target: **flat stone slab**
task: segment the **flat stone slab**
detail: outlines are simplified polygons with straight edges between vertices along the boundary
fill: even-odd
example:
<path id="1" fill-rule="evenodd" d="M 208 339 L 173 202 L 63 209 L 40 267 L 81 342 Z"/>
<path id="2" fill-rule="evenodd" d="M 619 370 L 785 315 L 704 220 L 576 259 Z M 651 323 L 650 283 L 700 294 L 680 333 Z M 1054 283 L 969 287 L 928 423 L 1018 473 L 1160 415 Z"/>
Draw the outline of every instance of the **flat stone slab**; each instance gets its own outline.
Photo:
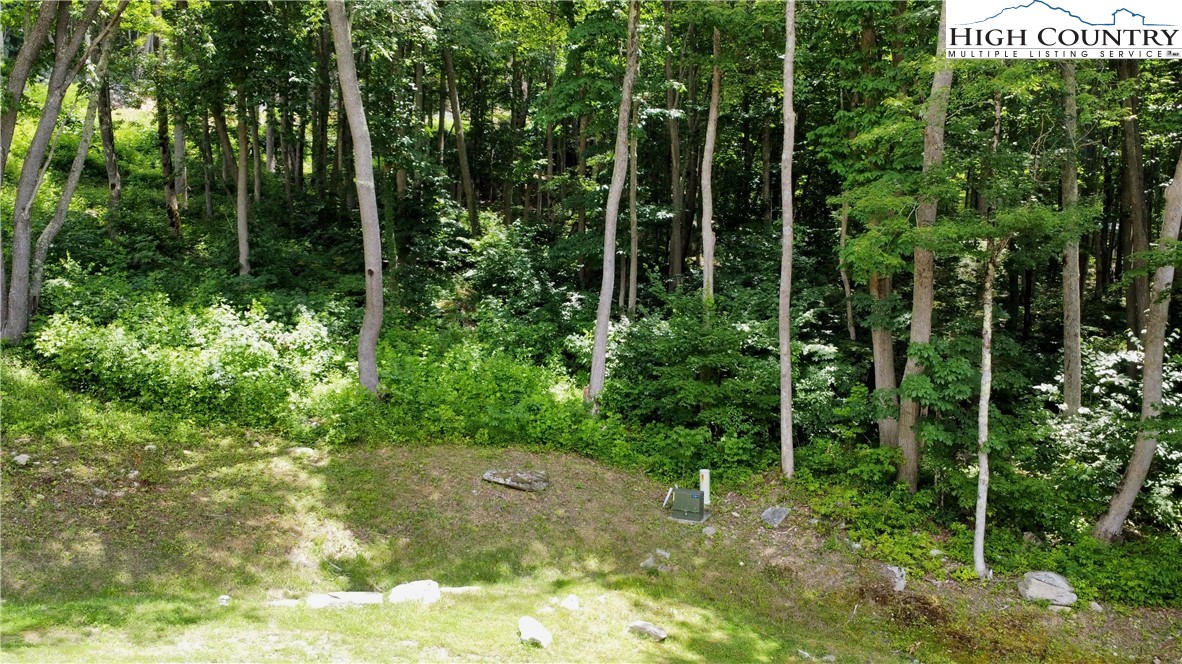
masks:
<path id="1" fill-rule="evenodd" d="M 519 618 L 519 637 L 521 642 L 529 645 L 533 645 L 545 648 L 549 647 L 552 642 L 552 633 L 538 621 L 532 617 L 524 616 Z"/>
<path id="2" fill-rule="evenodd" d="M 549 484 L 548 476 L 545 471 L 537 470 L 490 470 L 483 473 L 482 480 L 524 491 L 536 492 L 546 489 Z"/>
<path id="3" fill-rule="evenodd" d="M 425 607 L 441 600 L 441 590 L 437 582 L 430 580 L 420 580 L 398 585 L 390 591 L 388 598 L 389 603 L 419 602 Z"/>
<path id="4" fill-rule="evenodd" d="M 761 520 L 773 528 L 777 528 L 784 520 L 790 512 L 788 508 L 777 506 L 767 508 L 761 515 Z"/>
<path id="5" fill-rule="evenodd" d="M 1069 582 L 1059 574 L 1047 571 L 1034 571 L 1026 573 L 1018 585 L 1019 594 L 1025 599 L 1032 600 L 1045 600 L 1059 606 L 1071 606 L 1075 604 L 1078 598 Z"/>
<path id="6" fill-rule="evenodd" d="M 344 591 L 346 592 L 322 593 L 316 593 L 306 596 L 305 601 L 308 607 L 316 609 L 338 607 L 348 607 L 375 604 L 380 604 L 384 601 L 382 593 L 374 592 L 366 592 Z"/>
<path id="7" fill-rule="evenodd" d="M 651 623 L 646 621 L 634 621 L 628 625 L 627 629 L 630 633 L 659 642 L 664 641 L 668 636 L 666 630 Z"/>

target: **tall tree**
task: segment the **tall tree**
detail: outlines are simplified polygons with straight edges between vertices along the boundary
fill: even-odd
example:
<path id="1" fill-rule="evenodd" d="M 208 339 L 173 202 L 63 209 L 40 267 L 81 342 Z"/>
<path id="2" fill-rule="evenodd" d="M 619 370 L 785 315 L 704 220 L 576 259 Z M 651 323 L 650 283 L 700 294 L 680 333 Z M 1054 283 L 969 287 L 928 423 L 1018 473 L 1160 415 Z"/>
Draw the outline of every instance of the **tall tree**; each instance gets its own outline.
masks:
<path id="1" fill-rule="evenodd" d="M 629 207 L 630 229 L 630 249 L 629 253 L 627 307 L 629 315 L 635 316 L 637 306 L 639 237 L 638 226 L 637 195 L 638 191 L 638 165 L 637 161 L 638 145 L 638 129 L 640 110 L 639 105 L 633 105 L 629 143 Z"/>
<path id="2" fill-rule="evenodd" d="M 1063 261 L 1064 390 L 1066 415 L 1076 415 L 1081 407 L 1082 381 L 1081 329 L 1081 294 L 1079 248 L 1079 239 L 1073 235 L 1065 247 Z M 1065 61 L 1060 64 L 1064 85 L 1064 106 L 1067 147 L 1061 175 L 1061 195 L 1064 212 L 1072 212 L 1079 200 L 1077 125 L 1078 121 L 1076 72 L 1074 62 Z"/>
<path id="3" fill-rule="evenodd" d="M 20 104 L 28 78 L 41 51 L 52 26 L 59 15 L 60 4 L 53 2 L 40 2 L 37 17 L 33 25 L 24 36 L 24 40 L 8 74 L 6 90 L 7 94 L 5 109 L 0 119 L 0 179 L 2 179 L 14 133 Z"/>
<path id="4" fill-rule="evenodd" d="M 985 531 L 987 511 L 987 500 L 990 478 L 988 441 L 989 433 L 989 414 L 992 384 L 992 349 L 994 285 L 996 269 L 1000 254 L 1004 251 L 1006 241 L 989 238 L 986 251 L 987 255 L 982 302 L 983 311 L 980 392 L 978 403 L 978 434 L 977 438 L 978 480 L 975 513 L 974 542 L 973 551 L 975 571 L 980 579 L 986 579 L 990 574 L 984 558 Z"/>
<path id="5" fill-rule="evenodd" d="M 249 258 L 249 216 L 248 163 L 249 145 L 247 135 L 249 105 L 244 82 L 240 80 L 237 86 L 237 140 L 238 144 L 237 159 L 236 202 L 236 224 L 239 270 L 239 275 L 249 275 L 251 269 Z"/>
<path id="6" fill-rule="evenodd" d="M 670 288 L 676 288 L 680 283 L 684 264 L 682 236 L 685 213 L 685 198 L 683 189 L 680 126 L 677 107 L 679 94 L 675 89 L 673 77 L 672 52 L 672 32 L 671 21 L 673 0 L 664 0 L 665 16 L 665 73 L 667 121 L 670 143 L 670 174 L 673 211 L 669 245 L 669 268 Z"/>
<path id="7" fill-rule="evenodd" d="M 468 213 L 470 229 L 474 237 L 481 234 L 478 210 L 472 177 L 470 172 L 468 156 L 459 101 L 458 90 L 453 60 L 450 50 L 446 48 L 442 51 L 453 120 L 453 127 L 455 131 L 458 157 L 461 174 L 461 183 Z"/>
<path id="8" fill-rule="evenodd" d="M 937 58 L 941 64 L 934 77 L 925 115 L 923 173 L 928 174 L 940 168 L 944 154 L 944 130 L 953 75 L 951 64 L 945 57 L 946 31 L 946 3 L 942 3 Z M 928 344 L 931 338 L 934 297 L 934 253 L 921 240 L 914 248 L 914 273 L 910 344 Z M 898 427 L 898 441 L 903 459 L 898 469 L 897 480 L 906 484 L 913 492 L 917 489 L 919 448 L 916 429 L 919 415 L 919 403 L 905 392 L 901 400 Z M 934 226 L 937 215 L 937 201 L 935 196 L 928 194 L 921 197 L 916 215 L 916 226 L 920 230 Z M 903 378 L 904 384 L 911 377 L 921 375 L 925 368 L 909 351 Z"/>
<path id="9" fill-rule="evenodd" d="M 1149 247 L 1149 216 L 1146 205 L 1144 179 L 1144 156 L 1139 117 L 1140 101 L 1135 89 L 1130 89 L 1123 102 L 1125 113 L 1122 123 L 1123 186 L 1128 200 L 1127 219 L 1128 252 L 1125 256 L 1128 269 L 1133 271 L 1126 298 L 1126 310 L 1127 324 L 1134 335 L 1140 337 L 1145 326 L 1145 313 L 1149 305 L 1149 280 L 1146 272 L 1148 268 L 1144 256 Z M 1135 86 L 1139 77 L 1139 62 L 1135 60 L 1119 60 L 1117 66 L 1119 79 L 1127 85 Z"/>
<path id="10" fill-rule="evenodd" d="M 349 20 L 346 14 L 343 0 L 328 0 L 328 12 L 333 35 L 342 100 L 348 119 L 354 147 L 353 154 L 355 178 L 362 225 L 362 234 L 365 274 L 366 305 L 358 341 L 358 356 L 359 378 L 361 384 L 376 395 L 380 391 L 376 359 L 376 348 L 381 329 L 384 308 L 383 295 L 381 234 L 377 206 L 371 141 L 354 58 Z"/>
<path id="11" fill-rule="evenodd" d="M 614 163 L 605 212 L 605 222 L 602 278 L 597 311 L 590 379 L 586 394 L 587 401 L 593 404 L 602 390 L 605 381 L 607 340 L 614 285 L 617 219 L 628 167 L 628 136 L 631 101 L 638 68 L 638 52 L 637 25 L 639 20 L 640 0 L 630 0 L 628 17 L 626 67 L 619 106 L 614 153 Z"/>
<path id="12" fill-rule="evenodd" d="M 1138 494 L 1143 486 L 1157 449 L 1160 412 L 1163 390 L 1163 368 L 1166 330 L 1169 322 L 1169 305 L 1175 269 L 1174 262 L 1167 261 L 1156 269 L 1150 297 L 1144 346 L 1141 424 L 1129 463 L 1105 513 L 1098 522 L 1092 534 L 1099 539 L 1111 540 L 1120 535 Z M 1157 250 L 1168 250 L 1172 243 L 1177 243 L 1182 225 L 1182 154 L 1180 154 L 1172 182 L 1166 191 L 1163 222 Z"/>
<path id="13" fill-rule="evenodd" d="M 780 378 L 780 428 L 781 470 L 787 478 L 794 475 L 794 457 L 792 432 L 793 420 L 793 403 L 791 349 L 791 317 L 790 313 L 794 240 L 794 222 L 792 174 L 795 134 L 794 87 L 794 66 L 796 46 L 795 23 L 795 0 L 787 0 L 785 10 L 786 42 L 783 69 L 783 118 L 784 130 L 781 165 L 782 246 L 778 314 Z"/>
<path id="14" fill-rule="evenodd" d="M 713 57 L 712 80 L 705 143 L 703 150 L 701 177 L 702 207 L 702 246 L 703 296 L 708 303 L 714 299 L 714 269 L 715 235 L 713 229 L 713 211 L 714 201 L 712 176 L 720 101 L 721 73 L 721 32 L 716 26 L 713 31 Z"/>

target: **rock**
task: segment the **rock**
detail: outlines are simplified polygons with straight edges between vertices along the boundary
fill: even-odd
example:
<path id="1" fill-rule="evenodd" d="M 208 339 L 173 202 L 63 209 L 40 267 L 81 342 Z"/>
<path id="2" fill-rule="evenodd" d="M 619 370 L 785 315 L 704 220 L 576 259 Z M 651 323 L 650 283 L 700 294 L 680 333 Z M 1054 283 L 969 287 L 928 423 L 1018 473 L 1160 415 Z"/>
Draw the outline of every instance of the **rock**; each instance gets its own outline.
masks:
<path id="1" fill-rule="evenodd" d="M 270 600 L 266 602 L 266 606 L 275 607 L 295 607 L 300 604 L 300 600 L 296 599 L 276 599 L 274 600 Z"/>
<path id="2" fill-rule="evenodd" d="M 153 451 L 157 450 L 157 446 L 153 444 L 148 444 L 143 447 L 144 451 Z"/>
<path id="3" fill-rule="evenodd" d="M 580 608 L 580 600 L 576 595 L 572 594 L 564 598 L 560 604 L 561 607 L 570 611 L 578 611 Z"/>
<path id="4" fill-rule="evenodd" d="M 531 617 L 524 616 L 519 618 L 518 628 L 520 641 L 528 645 L 535 645 L 544 648 L 550 647 L 552 640 L 552 635 L 540 622 Z"/>
<path id="5" fill-rule="evenodd" d="M 303 446 L 289 447 L 287 451 L 289 455 L 297 457 L 308 457 L 315 456 L 317 453 L 315 449 Z"/>
<path id="6" fill-rule="evenodd" d="M 222 594 L 224 595 L 219 596 L 218 601 L 219 606 L 229 606 L 231 599 L 229 595 Z"/>
<path id="7" fill-rule="evenodd" d="M 391 590 L 388 597 L 389 603 L 398 603 L 418 601 L 425 607 L 441 600 L 441 592 L 438 583 L 432 580 L 420 580 L 399 585 Z"/>
<path id="8" fill-rule="evenodd" d="M 1072 612 L 1072 608 L 1069 606 L 1057 605 L 1053 604 L 1048 607 L 1052 612 L 1061 613 L 1068 613 Z"/>
<path id="9" fill-rule="evenodd" d="M 655 569 L 657 566 L 657 564 L 654 556 L 650 556 L 639 565 L 644 569 Z"/>
<path id="10" fill-rule="evenodd" d="M 1089 605 L 1090 610 L 1097 613 L 1103 613 L 1104 611 L 1103 607 L 1099 603 L 1092 601 Z"/>
<path id="11" fill-rule="evenodd" d="M 903 591 L 906 584 L 906 570 L 900 567 L 892 565 L 885 565 L 884 570 L 885 574 L 892 583 L 895 591 Z"/>
<path id="12" fill-rule="evenodd" d="M 930 550 L 929 555 L 932 557 L 943 557 L 945 553 L 940 550 L 935 548 Z"/>
<path id="13" fill-rule="evenodd" d="M 13 460 L 17 465 L 24 466 L 29 462 L 30 458 L 31 457 L 27 454 L 14 455 Z"/>
<path id="14" fill-rule="evenodd" d="M 182 450 L 182 455 L 185 456 L 191 456 L 195 453 L 189 450 Z"/>
<path id="15" fill-rule="evenodd" d="M 831 655 L 826 655 L 821 658 L 821 661 L 826 662 L 836 662 L 837 660 L 836 656 L 829 654 Z"/>
<path id="16" fill-rule="evenodd" d="M 813 656 L 807 652 L 803 650 L 798 650 L 797 654 L 801 659 L 806 660 L 812 660 Z"/>
<path id="17" fill-rule="evenodd" d="M 860 542 L 852 541 L 850 543 L 850 548 L 855 551 L 859 551 L 862 549 L 862 545 Z"/>
<path id="18" fill-rule="evenodd" d="M 331 593 L 315 593 L 308 596 L 305 600 L 306 604 L 311 608 L 347 607 L 371 604 L 381 604 L 383 600 L 382 593 L 374 592 L 335 592 Z"/>
<path id="19" fill-rule="evenodd" d="M 140 474 L 139 470 L 133 470 L 128 473 L 127 478 L 130 480 L 135 480 L 139 478 Z"/>
<path id="20" fill-rule="evenodd" d="M 671 554 L 667 551 L 659 548 L 655 550 L 655 554 L 667 560 L 671 558 Z"/>
<path id="21" fill-rule="evenodd" d="M 106 497 L 109 492 L 105 490 L 98 488 L 93 488 L 92 490 L 94 495 L 99 498 Z"/>
<path id="22" fill-rule="evenodd" d="M 777 528 L 784 520 L 790 511 L 788 508 L 777 506 L 766 509 L 761 515 L 761 520 L 773 528 Z"/>
<path id="23" fill-rule="evenodd" d="M 483 474 L 482 479 L 486 481 L 525 491 L 535 492 L 543 490 L 548 487 L 549 483 L 546 471 L 534 470 L 517 471 L 507 470 L 489 470 Z"/>
<path id="24" fill-rule="evenodd" d="M 703 534 L 708 537 L 714 536 L 717 532 L 715 528 L 711 526 L 703 528 Z"/>
<path id="25" fill-rule="evenodd" d="M 1075 604 L 1077 597 L 1068 581 L 1061 575 L 1047 571 L 1033 571 L 1025 574 L 1018 586 L 1019 593 L 1026 600 L 1046 600 L 1056 605 L 1063 606 L 1070 606 Z"/>
<path id="26" fill-rule="evenodd" d="M 657 642 L 663 642 L 668 636 L 666 630 L 651 623 L 646 621 L 634 621 L 628 625 L 627 630 L 633 634 L 651 639 Z"/>
<path id="27" fill-rule="evenodd" d="M 1023 532 L 1023 540 L 1029 544 L 1040 545 L 1042 544 L 1042 540 L 1039 536 L 1032 532 Z"/>

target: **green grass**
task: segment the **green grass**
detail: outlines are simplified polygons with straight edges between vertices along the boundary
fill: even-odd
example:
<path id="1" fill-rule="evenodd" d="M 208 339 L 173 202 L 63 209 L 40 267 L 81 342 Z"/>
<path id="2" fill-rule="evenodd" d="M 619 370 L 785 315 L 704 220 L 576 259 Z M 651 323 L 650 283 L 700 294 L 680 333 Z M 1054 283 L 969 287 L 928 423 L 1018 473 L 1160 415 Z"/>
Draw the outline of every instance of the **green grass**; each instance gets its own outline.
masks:
<path id="1" fill-rule="evenodd" d="M 4 453 L 2 457 L 3 564 L 0 657 L 7 661 L 307 660 L 661 661 L 665 662 L 794 661 L 799 650 L 844 661 L 905 661 L 911 652 L 925 661 L 1051 660 L 1102 661 L 1111 638 L 1133 656 L 1170 652 L 1160 639 L 1087 635 L 1088 622 L 1044 627 L 1045 610 L 1020 606 L 991 615 L 972 610 L 979 597 L 882 594 L 875 567 L 824 541 L 800 505 L 780 531 L 759 527 L 758 513 L 785 494 L 778 483 L 757 483 L 737 495 L 717 496 L 711 521 L 717 536 L 669 521 L 658 507 L 665 488 L 636 472 L 615 469 L 572 455 L 467 446 L 377 446 L 293 451 L 293 443 L 256 430 L 203 427 L 66 392 L 13 359 L 2 361 Z M 480 586 L 474 594 L 449 595 L 429 609 L 391 605 L 321 610 L 269 607 L 266 600 L 332 590 L 381 590 L 424 577 L 448 586 Z M 547 469 L 552 487 L 535 495 L 481 482 L 483 470 L 508 466 Z M 548 650 L 529 649 L 517 642 L 517 619 L 534 615 L 555 634 Z M 624 632 L 633 619 L 665 626 L 671 637 L 657 645 Z M 658 546 L 672 553 L 670 572 L 649 573 L 638 566 Z M 579 596 L 583 609 L 571 613 L 557 605 L 569 593 Z M 23 468 L 10 459 L 18 451 L 33 457 Z M 230 607 L 217 606 L 221 594 L 232 596 Z"/>

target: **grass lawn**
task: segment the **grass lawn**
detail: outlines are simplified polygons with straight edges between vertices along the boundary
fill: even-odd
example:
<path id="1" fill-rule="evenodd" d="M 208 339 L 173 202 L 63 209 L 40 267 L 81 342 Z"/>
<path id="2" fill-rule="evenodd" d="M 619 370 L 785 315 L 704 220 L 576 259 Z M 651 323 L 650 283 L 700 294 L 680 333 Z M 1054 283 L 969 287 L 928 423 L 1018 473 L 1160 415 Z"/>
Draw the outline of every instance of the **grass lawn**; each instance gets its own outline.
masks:
<path id="1" fill-rule="evenodd" d="M 660 507 L 665 487 L 637 472 L 615 469 L 572 455 L 462 446 L 306 449 L 262 433 L 232 428 L 206 428 L 69 393 L 8 359 L 3 363 L 2 610 L 0 657 L 7 661 L 148 660 L 346 660 L 780 662 L 834 654 L 838 661 L 1101 661 L 1179 657 L 1177 612 L 1128 611 L 1063 617 L 1015 600 L 1011 582 L 950 592 L 916 580 L 904 594 L 887 591 L 876 563 L 858 559 L 809 520 L 807 505 L 799 505 L 777 531 L 760 525 L 760 511 L 787 498 L 781 484 L 769 481 L 714 498 L 713 534 L 668 520 Z M 445 586 L 479 586 L 476 592 L 447 595 L 430 607 L 387 604 L 335 609 L 267 606 L 271 599 L 300 598 L 313 591 L 388 590 L 399 583 L 430 578 Z M 540 468 L 550 473 L 550 489 L 527 494 L 481 481 L 490 468 Z M 538 618 L 554 635 L 545 651 L 518 643 L 517 622 L 522 615 Z M 633 620 L 647 620 L 668 629 L 670 639 L 658 644 L 625 633 Z M 658 547 L 671 553 L 667 571 L 647 571 L 639 565 Z M 572 593 L 580 599 L 577 612 L 558 606 Z M 27 465 L 15 463 L 13 454 L 29 454 Z"/>

